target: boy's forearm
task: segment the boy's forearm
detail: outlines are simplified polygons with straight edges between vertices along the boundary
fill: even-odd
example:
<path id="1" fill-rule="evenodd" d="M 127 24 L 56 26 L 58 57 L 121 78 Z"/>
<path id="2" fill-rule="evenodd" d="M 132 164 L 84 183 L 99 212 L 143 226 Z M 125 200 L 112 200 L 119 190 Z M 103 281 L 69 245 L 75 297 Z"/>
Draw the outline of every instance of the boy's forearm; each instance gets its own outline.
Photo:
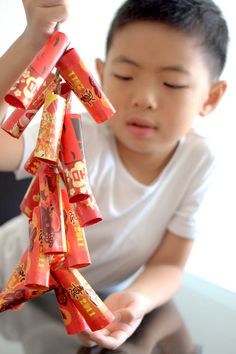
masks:
<path id="1" fill-rule="evenodd" d="M 22 34 L 11 46 L 0 59 L 0 70 L 1 74 L 0 87 L 0 126 L 3 121 L 7 111 L 7 106 L 4 101 L 4 97 L 11 87 L 19 77 L 55 30 L 56 24 L 63 22 L 67 19 L 69 13 L 68 10 L 68 2 L 64 0 L 59 1 L 55 0 L 30 0 L 22 1 L 25 11 L 27 23 L 25 30 Z M 6 133 L 0 129 L 0 170 L 6 170 L 11 171 L 16 169 L 20 164 L 24 148 L 24 141 L 22 137 L 19 139 L 13 139 Z"/>
<path id="2" fill-rule="evenodd" d="M 146 313 L 147 313 L 160 306 L 172 298 L 175 293 L 179 287 L 183 271 L 179 268 L 175 266 L 171 265 L 164 264 L 162 265 L 150 265 L 146 266 L 144 270 L 138 277 L 127 289 L 128 291 L 137 292 L 143 295 L 147 299 L 146 308 Z"/>
<path id="3" fill-rule="evenodd" d="M 13 139 L 11 136 L 1 129 L 0 130 L 0 171 L 12 171 L 16 170 L 19 166 L 23 155 L 24 145 L 23 137 L 20 137 L 20 139 Z"/>
<path id="4" fill-rule="evenodd" d="M 34 47 L 27 38 L 24 34 L 19 37 L 7 51 L 0 59 L 1 80 L 0 87 L 0 127 L 2 123 L 7 112 L 8 106 L 4 101 L 4 97 L 10 88 L 14 83 L 20 75 L 29 64 L 37 52 L 41 48 Z M 0 171 L 12 171 L 16 169 L 19 165 L 23 154 L 23 149 L 24 145 L 22 136 L 19 140 L 13 138 L 1 129 L 0 130 Z"/>

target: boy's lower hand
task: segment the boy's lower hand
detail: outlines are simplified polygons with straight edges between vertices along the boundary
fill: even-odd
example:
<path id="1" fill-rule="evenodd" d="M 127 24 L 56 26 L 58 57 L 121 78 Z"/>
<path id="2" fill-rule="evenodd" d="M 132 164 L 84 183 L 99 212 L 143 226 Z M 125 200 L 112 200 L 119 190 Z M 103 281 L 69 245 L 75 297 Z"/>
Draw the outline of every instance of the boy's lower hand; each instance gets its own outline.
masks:
<path id="1" fill-rule="evenodd" d="M 146 303 L 147 299 L 140 294 L 133 292 L 124 291 L 110 294 L 104 302 L 113 313 L 115 316 L 115 320 L 110 324 L 106 327 L 100 330 L 95 332 L 87 331 L 79 335 L 81 341 L 83 345 L 88 346 L 98 345 L 104 348 L 110 349 L 114 350 L 122 344 L 132 335 L 139 325 L 142 320 L 145 313 L 146 307 Z"/>
<path id="2" fill-rule="evenodd" d="M 29 39 L 37 43 L 40 48 L 48 38 L 54 31 L 57 23 L 64 22 L 68 16 L 69 0 L 22 0 L 24 6 L 27 22 L 27 26 L 25 32 Z"/>

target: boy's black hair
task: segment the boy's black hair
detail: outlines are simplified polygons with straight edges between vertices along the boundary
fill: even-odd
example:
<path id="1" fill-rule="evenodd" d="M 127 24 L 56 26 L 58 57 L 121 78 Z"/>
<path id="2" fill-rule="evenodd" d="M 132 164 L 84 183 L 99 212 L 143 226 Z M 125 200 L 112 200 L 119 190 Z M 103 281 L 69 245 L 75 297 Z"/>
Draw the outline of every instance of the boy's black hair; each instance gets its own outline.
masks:
<path id="1" fill-rule="evenodd" d="M 107 39 L 106 48 L 106 53 L 108 53 L 112 43 L 115 33 L 127 25 L 141 21 L 162 23 L 182 32 L 199 39 L 204 50 L 210 57 L 209 65 L 211 74 L 214 78 L 218 78 L 223 70 L 226 61 L 229 38 L 228 27 L 220 9 L 212 0 L 127 0 L 118 10 L 111 24 Z"/>

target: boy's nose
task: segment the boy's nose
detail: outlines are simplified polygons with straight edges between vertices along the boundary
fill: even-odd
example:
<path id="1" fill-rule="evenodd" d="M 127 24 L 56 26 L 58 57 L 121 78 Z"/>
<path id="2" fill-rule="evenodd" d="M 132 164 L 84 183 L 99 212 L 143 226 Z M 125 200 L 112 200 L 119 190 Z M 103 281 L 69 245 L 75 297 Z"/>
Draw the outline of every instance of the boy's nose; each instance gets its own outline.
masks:
<path id="1" fill-rule="evenodd" d="M 156 109 L 158 105 L 157 98 L 156 94 L 151 90 L 149 89 L 140 89 L 142 90 L 137 90 L 134 95 L 132 101 L 132 105 L 143 110 L 154 110 Z"/>

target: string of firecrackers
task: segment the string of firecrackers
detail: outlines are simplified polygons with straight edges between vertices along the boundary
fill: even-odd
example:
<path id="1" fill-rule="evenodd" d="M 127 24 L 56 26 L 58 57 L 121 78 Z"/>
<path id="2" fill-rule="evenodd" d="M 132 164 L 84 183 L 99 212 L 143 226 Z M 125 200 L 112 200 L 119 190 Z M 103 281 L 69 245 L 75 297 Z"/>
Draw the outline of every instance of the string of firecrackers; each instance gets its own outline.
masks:
<path id="1" fill-rule="evenodd" d="M 79 272 L 79 268 L 86 267 L 91 263 L 84 231 L 84 227 L 103 220 L 89 185 L 84 153 L 81 119 L 80 115 L 71 113 L 71 96 L 72 90 L 97 123 L 103 123 L 113 115 L 114 109 L 92 76 L 88 71 L 74 48 L 68 49 L 70 43 L 65 33 L 56 31 L 32 61 L 5 97 L 6 102 L 16 108 L 1 128 L 14 137 L 18 139 L 38 111 L 43 105 L 43 111 L 36 146 L 26 163 L 24 168 L 34 177 L 20 205 L 20 209 L 29 219 L 30 242 L 17 267 L 9 279 L 0 296 L 0 312 L 10 309 L 17 310 L 27 301 L 38 297 L 52 290 L 56 293 L 57 300 L 67 332 L 71 334 L 79 333 L 89 326 L 92 331 L 100 329 L 108 325 L 113 319 L 113 315 Z M 52 72 L 56 66 L 57 72 Z"/>

